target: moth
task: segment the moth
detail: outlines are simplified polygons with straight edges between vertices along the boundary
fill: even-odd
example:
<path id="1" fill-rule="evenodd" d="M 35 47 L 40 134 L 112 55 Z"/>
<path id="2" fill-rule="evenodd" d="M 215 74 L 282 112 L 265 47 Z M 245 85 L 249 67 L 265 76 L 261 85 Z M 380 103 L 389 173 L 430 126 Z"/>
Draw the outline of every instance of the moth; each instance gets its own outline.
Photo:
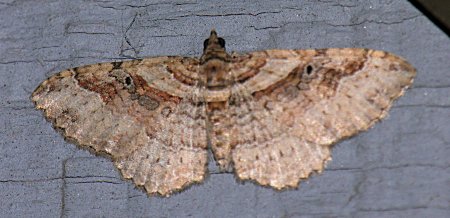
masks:
<path id="1" fill-rule="evenodd" d="M 147 193 L 168 196 L 194 183 L 202 182 L 207 174 L 208 148 L 212 151 L 215 161 L 222 171 L 233 172 L 239 180 L 251 180 L 278 190 L 297 187 L 300 181 L 307 178 L 314 172 L 321 172 L 331 157 L 330 151 L 333 144 L 367 129 L 386 116 L 392 104 L 412 83 L 416 73 L 414 68 L 403 59 L 387 52 L 360 48 L 337 48 L 310 50 L 267 50 L 242 54 L 226 52 L 224 40 L 213 29 L 204 43 L 203 55 L 199 58 L 172 56 L 155 57 L 119 62 L 94 64 L 66 70 L 50 77 L 37 87 L 31 97 L 34 103 L 63 135 L 83 148 L 91 150 L 96 154 L 105 154 L 110 157 L 125 179 L 132 179 L 136 186 L 144 188 Z"/>

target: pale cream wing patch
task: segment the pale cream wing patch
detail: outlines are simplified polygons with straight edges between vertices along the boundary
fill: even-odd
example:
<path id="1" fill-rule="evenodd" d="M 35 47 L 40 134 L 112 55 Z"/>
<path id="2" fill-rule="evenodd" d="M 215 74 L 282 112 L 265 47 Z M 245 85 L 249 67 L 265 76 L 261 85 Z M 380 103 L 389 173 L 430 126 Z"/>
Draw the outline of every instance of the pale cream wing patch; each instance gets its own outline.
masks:
<path id="1" fill-rule="evenodd" d="M 170 90 L 188 89 L 188 86 L 172 81 L 155 79 L 155 83 L 145 78 L 147 74 L 163 77 L 173 78 L 174 71 L 196 70 L 187 68 L 196 63 L 196 59 L 162 57 L 119 63 L 108 63 L 91 65 L 64 71 L 51 77 L 40 85 L 32 95 L 32 99 L 38 109 L 44 110 L 45 117 L 51 120 L 55 128 L 60 129 L 66 138 L 76 142 L 80 147 L 89 149 L 98 154 L 105 154 L 111 158 L 120 170 L 124 178 L 132 179 L 135 184 L 145 188 L 148 194 L 157 194 L 166 196 L 191 184 L 203 181 L 205 176 L 207 160 L 207 153 L 204 106 L 198 103 L 200 90 L 193 85 L 188 95 L 178 96 Z M 176 69 L 169 72 L 168 65 Z M 190 75 L 188 71 L 183 75 Z M 197 75 L 195 71 L 191 75 Z M 164 87 L 159 89 L 154 87 Z"/>
<path id="2" fill-rule="evenodd" d="M 236 140 L 232 153 L 232 159 L 237 177 L 243 180 L 253 180 L 262 185 L 267 185 L 277 189 L 297 187 L 300 180 L 306 178 L 313 172 L 322 172 L 325 162 L 331 159 L 330 151 L 331 145 L 342 139 L 349 137 L 361 131 L 366 130 L 379 120 L 385 117 L 394 100 L 403 94 L 404 90 L 412 84 L 415 73 L 415 69 L 403 59 L 386 52 L 363 49 L 325 49 L 321 50 L 274 50 L 250 53 L 251 60 L 256 63 L 265 62 L 261 68 L 238 85 L 242 91 L 236 91 L 235 96 L 245 92 L 247 101 L 235 105 L 234 111 L 242 111 L 240 116 L 251 115 L 245 122 L 237 119 L 237 124 L 231 132 L 236 134 Z M 240 67 L 234 71 L 236 78 L 245 77 L 245 70 L 241 69 L 246 63 L 236 63 Z"/>

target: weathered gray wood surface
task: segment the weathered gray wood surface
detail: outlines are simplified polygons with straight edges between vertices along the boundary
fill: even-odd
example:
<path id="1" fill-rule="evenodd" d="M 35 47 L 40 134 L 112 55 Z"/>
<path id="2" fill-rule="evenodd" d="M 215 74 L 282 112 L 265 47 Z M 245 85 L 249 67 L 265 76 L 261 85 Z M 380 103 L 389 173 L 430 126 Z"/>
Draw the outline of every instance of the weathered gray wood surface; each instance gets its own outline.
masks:
<path id="1" fill-rule="evenodd" d="M 245 3 L 234 1 L 161 1 L 1 0 L 0 8 L 0 217 L 128 217 L 203 217 L 398 217 L 450 217 L 450 40 L 421 14 L 406 1 L 249 1 Z M 197 56 L 201 54 L 203 40 L 214 26 L 226 40 L 228 51 L 246 51 L 276 48 L 366 47 L 393 52 L 409 60 L 419 70 L 415 85 L 394 106 L 388 118 L 367 132 L 338 144 L 333 151 L 333 161 L 329 163 L 325 172 L 302 183 L 298 190 L 279 192 L 252 184 L 236 182 L 232 174 L 217 173 L 214 163 L 210 164 L 211 174 L 206 181 L 170 198 L 148 197 L 129 181 L 123 181 L 109 160 L 95 156 L 65 141 L 32 105 L 29 96 L 36 86 L 49 76 L 61 70 L 81 65 L 130 58 L 161 55 L 178 55 Z"/>

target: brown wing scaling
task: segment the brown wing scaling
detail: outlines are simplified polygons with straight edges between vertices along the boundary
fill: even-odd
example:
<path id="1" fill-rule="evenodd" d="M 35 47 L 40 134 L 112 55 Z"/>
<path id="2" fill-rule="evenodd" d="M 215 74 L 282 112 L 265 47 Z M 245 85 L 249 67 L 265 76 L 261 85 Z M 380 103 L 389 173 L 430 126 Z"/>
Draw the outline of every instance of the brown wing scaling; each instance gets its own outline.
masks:
<path id="1" fill-rule="evenodd" d="M 95 64 L 63 71 L 44 81 L 32 94 L 33 102 L 65 137 L 76 142 L 79 146 L 110 157 L 125 179 L 132 179 L 137 186 L 144 187 L 148 194 L 156 194 L 167 196 L 191 184 L 203 181 L 207 168 L 207 147 L 211 147 L 217 163 L 223 171 L 234 171 L 239 179 L 250 180 L 278 189 L 297 187 L 300 180 L 308 177 L 311 173 L 322 171 L 326 162 L 331 159 L 330 148 L 336 142 L 367 129 L 386 115 L 394 100 L 401 96 L 412 83 L 415 76 L 415 69 L 403 59 L 387 52 L 363 49 L 277 50 L 270 50 L 245 54 L 228 54 L 225 50 L 225 41 L 213 30 L 204 44 L 204 53 L 199 59 L 179 57 L 158 57 L 123 62 Z"/>
<path id="2" fill-rule="evenodd" d="M 250 94 L 246 100 L 235 105 L 236 114 L 233 128 L 229 128 L 230 134 L 234 136 L 232 158 L 236 175 L 243 180 L 254 180 L 263 185 L 268 185 L 278 189 L 289 187 L 297 187 L 299 180 L 307 178 L 313 171 L 322 172 L 325 162 L 331 159 L 330 148 L 335 142 L 365 130 L 384 117 L 395 99 L 402 95 L 404 91 L 412 82 L 415 75 L 415 69 L 402 59 L 386 52 L 362 49 L 326 49 L 322 50 L 274 50 L 249 54 L 253 63 L 264 63 L 259 72 L 239 85 Z M 236 77 L 247 74 L 239 66 L 235 72 L 242 71 Z M 249 117 L 245 121 L 240 117 Z"/>
<path id="3" fill-rule="evenodd" d="M 74 141 L 83 148 L 88 148 L 96 153 L 102 153 L 110 156 L 125 178 L 133 180 L 136 185 L 144 187 L 149 194 L 169 195 L 174 191 L 179 190 L 193 183 L 202 181 L 205 175 L 207 159 L 205 120 L 205 108 L 201 98 L 201 88 L 196 84 L 198 63 L 196 59 L 169 57 L 163 57 L 118 63 L 110 63 L 96 64 L 64 71 L 49 78 L 38 87 L 31 97 L 37 108 L 44 110 L 46 117 L 53 122 L 54 127 L 62 130 L 65 137 Z M 185 93 L 180 94 L 179 89 L 185 89 Z"/>

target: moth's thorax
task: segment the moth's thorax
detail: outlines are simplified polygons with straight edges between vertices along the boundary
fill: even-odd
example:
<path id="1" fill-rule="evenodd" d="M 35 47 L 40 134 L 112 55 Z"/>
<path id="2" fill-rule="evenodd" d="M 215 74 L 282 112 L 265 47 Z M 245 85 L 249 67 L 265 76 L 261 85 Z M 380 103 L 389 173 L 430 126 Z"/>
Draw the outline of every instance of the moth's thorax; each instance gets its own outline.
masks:
<path id="1" fill-rule="evenodd" d="M 207 85 L 208 89 L 216 89 L 214 90 L 226 88 L 230 84 L 229 71 L 230 68 L 229 63 L 224 61 L 220 59 L 212 59 L 202 65 L 201 68 L 201 74 L 206 75 L 207 81 Z"/>
<path id="2" fill-rule="evenodd" d="M 216 59 L 217 59 L 221 60 L 225 62 L 229 62 L 231 60 L 231 56 L 226 52 L 224 48 L 213 48 L 215 49 L 211 49 L 205 50 L 204 54 L 200 57 L 201 64 L 205 64 L 209 61 Z"/>
<path id="3" fill-rule="evenodd" d="M 225 47 L 225 41 L 221 38 L 218 37 L 216 31 L 212 30 L 209 38 L 205 40 L 204 45 L 204 52 L 200 59 L 201 69 L 201 74 L 206 75 L 207 81 L 207 87 L 210 89 L 222 89 L 228 87 L 230 82 L 229 73 L 230 68 L 231 56 L 226 52 Z"/>

